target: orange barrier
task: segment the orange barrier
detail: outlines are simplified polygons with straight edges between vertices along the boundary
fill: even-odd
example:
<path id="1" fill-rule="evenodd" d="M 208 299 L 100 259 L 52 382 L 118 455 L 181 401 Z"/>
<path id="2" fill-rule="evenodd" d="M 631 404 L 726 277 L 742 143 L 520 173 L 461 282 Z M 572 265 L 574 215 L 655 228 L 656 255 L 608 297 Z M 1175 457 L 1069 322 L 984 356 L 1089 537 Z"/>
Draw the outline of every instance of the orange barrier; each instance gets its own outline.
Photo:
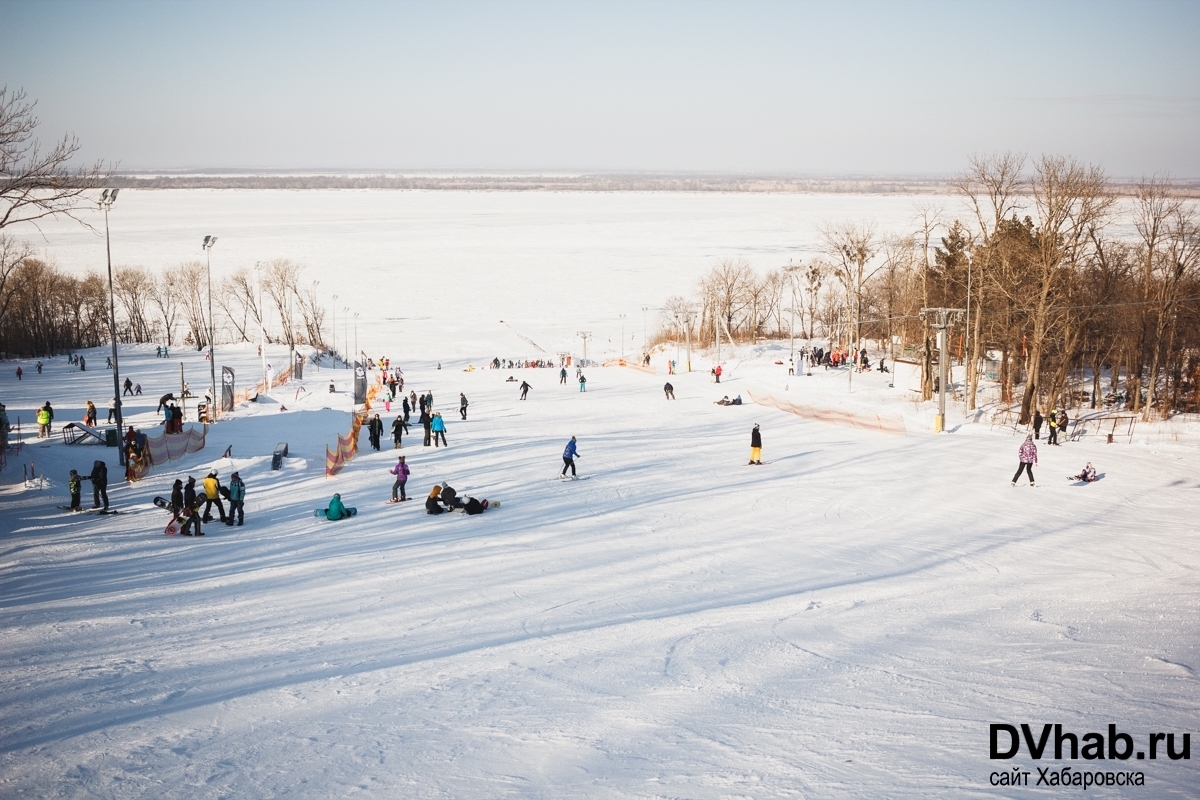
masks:
<path id="1" fill-rule="evenodd" d="M 148 474 L 151 466 L 161 466 L 178 459 L 189 453 L 197 452 L 205 447 L 208 426 L 204 425 L 201 432 L 197 432 L 194 428 L 190 428 L 185 432 L 177 434 L 164 434 L 148 439 L 141 456 L 130 461 L 126 471 L 127 479 L 133 481 L 140 480 Z"/>
<path id="2" fill-rule="evenodd" d="M 903 417 L 899 416 L 875 414 L 858 414 L 846 411 L 818 408 L 796 404 L 786 400 L 780 400 L 771 395 L 756 396 L 753 392 L 746 392 L 755 404 L 772 407 L 791 413 L 803 418 L 825 423 L 842 425 L 858 429 L 875 431 L 886 434 L 908 436 Z"/>
<path id="3" fill-rule="evenodd" d="M 326 447 L 326 477 L 332 477 L 338 474 L 351 459 L 357 454 L 360 429 L 367 421 L 372 403 L 379 389 L 379 385 L 372 385 L 368 389 L 363 411 L 354 413 L 349 434 L 345 436 L 339 434 L 337 447 L 335 451 Z"/>

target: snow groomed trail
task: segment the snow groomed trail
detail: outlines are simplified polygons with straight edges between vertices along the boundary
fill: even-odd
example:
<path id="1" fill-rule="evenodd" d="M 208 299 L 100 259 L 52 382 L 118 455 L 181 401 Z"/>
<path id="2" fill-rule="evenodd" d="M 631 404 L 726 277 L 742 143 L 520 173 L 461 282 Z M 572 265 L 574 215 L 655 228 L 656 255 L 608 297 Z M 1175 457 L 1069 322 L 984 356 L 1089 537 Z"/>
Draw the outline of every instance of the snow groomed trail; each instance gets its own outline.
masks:
<path id="1" fill-rule="evenodd" d="M 836 408 L 844 377 L 783 378 L 767 361 L 747 364 L 718 387 L 703 373 L 671 376 L 678 401 L 664 401 L 659 376 L 621 368 L 589 369 L 586 394 L 551 370 L 461 371 L 465 364 L 404 364 L 408 388 L 432 391 L 447 423 L 448 449 L 422 448 L 416 420 L 402 450 L 373 452 L 363 435 L 358 456 L 333 480 L 324 475 L 324 447 L 349 425 L 349 371 L 310 376 L 298 400 L 294 384 L 210 428 L 208 446 L 125 489 L 109 448 L 31 441 L 3 474 L 0 519 L 0 794 L 6 797 L 947 797 L 998 796 L 988 773 L 1034 762 L 988 760 L 989 723 L 1060 723 L 1068 730 L 1194 731 L 1199 703 L 1200 583 L 1195 521 L 1200 460 L 1193 445 L 1041 447 L 1037 489 L 1009 487 L 1019 439 L 975 425 L 938 438 L 914 422 L 905 437 L 812 422 L 773 408 L 714 406 L 721 394 L 769 393 L 801 404 Z M 246 527 L 207 526 L 204 540 L 162 536 L 165 514 L 150 504 L 176 477 L 240 471 L 248 486 Z M 53 400 L 57 429 L 92 399 L 105 415 L 111 372 L 69 372 L 60 358 L 42 376 L 0 377 L 10 416 Z M 1144 769 L 1143 797 L 1194 797 L 1200 778 L 1194 760 L 1151 762 L 1056 762 L 1080 769 Z M 94 458 L 108 458 L 116 517 L 63 513 L 67 469 L 86 470 Z M 152 425 L 157 397 L 177 382 L 178 364 L 132 348 L 121 364 L 147 388 L 132 423 Z M 443 479 L 466 494 L 502 500 L 502 507 L 476 517 L 424 514 L 424 494 Z M 386 506 L 398 451 L 413 469 L 408 503 Z M 336 491 L 360 512 L 352 521 L 327 522 L 311 516 Z M 578 436 L 582 482 L 557 482 L 563 445 Z M 762 425 L 765 466 L 747 468 L 750 428 Z M 34 458 L 49 482 L 44 489 L 22 487 L 19 467 Z M 1079 488 L 1064 480 L 1090 459 L 1107 477 Z M 251 374 L 257 361 L 250 347 L 220 358 Z M 284 470 L 270 471 L 270 455 L 279 440 L 291 444 Z M 470 420 L 457 419 L 458 392 L 470 398 Z M 535 387 L 523 402 L 509 373 Z M 1032 788 L 1004 790 L 1003 796 L 1045 796 Z M 203 357 L 181 353 L 199 376 Z"/>

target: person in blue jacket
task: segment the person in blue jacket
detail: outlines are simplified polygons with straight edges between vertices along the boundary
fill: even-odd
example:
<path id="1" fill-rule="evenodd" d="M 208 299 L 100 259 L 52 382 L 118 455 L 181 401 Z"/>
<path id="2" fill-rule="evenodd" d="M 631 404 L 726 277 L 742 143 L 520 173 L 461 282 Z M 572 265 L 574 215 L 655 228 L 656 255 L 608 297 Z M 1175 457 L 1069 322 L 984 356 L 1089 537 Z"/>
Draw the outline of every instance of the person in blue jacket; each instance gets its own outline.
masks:
<path id="1" fill-rule="evenodd" d="M 577 452 L 577 441 L 575 436 L 572 436 L 563 453 L 563 459 L 564 465 L 560 477 L 564 478 L 569 467 L 573 479 L 577 478 L 574 460 L 580 455 Z"/>
<path id="2" fill-rule="evenodd" d="M 445 424 L 440 412 L 435 412 L 431 421 L 430 429 L 433 435 L 433 442 L 435 447 L 442 446 L 448 446 L 445 435 Z M 439 446 L 439 439 L 441 444 Z"/>
<path id="3" fill-rule="evenodd" d="M 338 520 L 354 516 L 357 512 L 356 508 L 352 507 L 348 508 L 344 506 L 339 494 L 335 493 L 324 511 L 319 513 L 329 520 Z"/>

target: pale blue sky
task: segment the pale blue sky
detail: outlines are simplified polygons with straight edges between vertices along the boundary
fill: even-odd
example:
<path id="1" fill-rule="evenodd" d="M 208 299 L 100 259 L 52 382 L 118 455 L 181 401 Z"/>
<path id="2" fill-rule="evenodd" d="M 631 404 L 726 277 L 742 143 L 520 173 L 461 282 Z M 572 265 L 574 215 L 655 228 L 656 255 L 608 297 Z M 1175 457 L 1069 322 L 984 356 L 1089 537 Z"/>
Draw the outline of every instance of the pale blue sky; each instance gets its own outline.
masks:
<path id="1" fill-rule="evenodd" d="M 902 2 L 680 3 L 72 2 L 0 0 L 0 82 L 36 97 L 45 139 L 69 130 L 80 136 L 87 156 L 119 161 L 126 168 L 308 168 L 735 171 L 805 173 L 943 174 L 961 169 L 969 153 L 1002 150 L 1063 153 L 1101 164 L 1118 177 L 1167 171 L 1178 177 L 1200 177 L 1200 2 Z"/>

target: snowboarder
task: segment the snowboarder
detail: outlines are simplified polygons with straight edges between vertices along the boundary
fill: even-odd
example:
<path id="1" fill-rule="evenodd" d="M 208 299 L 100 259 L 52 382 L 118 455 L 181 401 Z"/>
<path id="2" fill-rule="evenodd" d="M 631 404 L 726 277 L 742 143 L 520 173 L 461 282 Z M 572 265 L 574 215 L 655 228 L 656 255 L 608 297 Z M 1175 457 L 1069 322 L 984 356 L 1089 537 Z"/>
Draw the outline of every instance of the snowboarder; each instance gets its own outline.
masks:
<path id="1" fill-rule="evenodd" d="M 665 399 L 671 400 L 675 399 L 673 391 L 673 386 L 670 382 L 666 382 L 664 386 Z"/>
<path id="2" fill-rule="evenodd" d="M 456 490 L 445 482 L 440 483 L 440 492 L 439 499 L 446 510 L 453 510 L 463 507 L 463 501 L 459 498 Z"/>
<path id="3" fill-rule="evenodd" d="M 1029 479 L 1030 486 L 1034 488 L 1035 482 L 1032 467 L 1038 464 L 1037 448 L 1032 435 L 1027 435 L 1024 442 L 1019 449 L 1019 467 L 1013 477 L 1011 485 L 1015 487 L 1018 479 L 1023 471 L 1027 472 Z M 1052 427 L 1051 437 L 1055 431 Z"/>
<path id="4" fill-rule="evenodd" d="M 356 508 L 344 506 L 339 493 L 335 493 L 331 499 L 326 509 L 317 514 L 322 515 L 328 520 L 334 521 L 354 516 L 357 512 Z"/>
<path id="5" fill-rule="evenodd" d="M 586 392 L 586 385 L 587 381 L 586 376 L 581 373 L 579 377 L 579 392 Z"/>
<path id="6" fill-rule="evenodd" d="M 234 523 L 233 519 L 236 511 L 238 518 L 236 525 L 240 526 L 244 524 L 244 511 L 245 485 L 240 476 L 236 471 L 232 474 L 228 489 L 230 504 L 229 512 L 225 524 L 231 527 Z"/>
<path id="7" fill-rule="evenodd" d="M 400 449 L 402 445 L 402 434 L 408 430 L 403 416 L 398 415 L 392 426 L 392 430 L 394 443 L 394 449 Z"/>
<path id="8" fill-rule="evenodd" d="M 399 456 L 398 462 L 389 472 L 396 477 L 392 489 L 392 503 L 407 501 L 405 490 L 406 483 L 410 473 L 410 468 L 406 465 L 404 456 Z"/>
<path id="9" fill-rule="evenodd" d="M 200 500 L 196 490 L 196 482 L 194 477 L 189 476 L 183 491 L 183 515 L 187 517 L 180 534 L 187 535 L 204 536 L 201 527 L 201 517 L 199 510 Z"/>
<path id="10" fill-rule="evenodd" d="M 169 508 L 176 517 L 181 517 L 184 507 L 183 484 L 182 479 L 176 479 L 172 487 L 171 498 L 169 504 Z"/>
<path id="11" fill-rule="evenodd" d="M 428 496 L 425 505 L 427 514 L 436 515 L 445 513 L 439 501 L 439 497 L 442 490 L 442 485 L 435 485 Z"/>
<path id="12" fill-rule="evenodd" d="M 753 427 L 751 438 L 751 451 L 750 460 L 748 465 L 761 465 L 761 456 L 762 442 L 759 424 L 755 423 Z"/>
<path id="13" fill-rule="evenodd" d="M 440 412 L 435 412 L 430 424 L 430 430 L 432 434 L 435 447 L 442 446 L 448 446 L 445 435 L 445 424 Z M 439 439 L 441 444 L 439 446 Z"/>
<path id="14" fill-rule="evenodd" d="M 123 388 L 122 397 L 126 395 L 133 395 L 133 382 L 128 376 L 123 383 Z"/>
<path id="15" fill-rule="evenodd" d="M 431 430 L 432 418 L 427 408 L 422 407 L 419 421 L 423 428 L 424 433 L 423 446 L 430 446 L 432 434 Z"/>
<path id="16" fill-rule="evenodd" d="M 72 469 L 69 474 L 68 483 L 68 488 L 70 495 L 70 510 L 74 512 L 82 511 L 81 504 L 81 479 L 76 470 Z"/>
<path id="17" fill-rule="evenodd" d="M 90 475 L 81 479 L 92 481 L 94 500 L 92 508 L 97 509 L 101 508 L 101 501 L 105 512 L 109 509 L 109 502 L 106 489 L 107 485 L 107 468 L 106 463 L 102 460 L 94 461 L 93 469 Z"/>
<path id="18" fill-rule="evenodd" d="M 220 492 L 221 487 L 216 470 L 212 470 L 204 480 L 203 485 L 205 497 L 205 508 L 203 514 L 203 521 L 208 522 L 212 520 L 211 507 L 215 503 L 218 509 L 220 521 L 224 523 L 227 519 Z"/>
<path id="19" fill-rule="evenodd" d="M 1040 433 L 1044 420 L 1044 419 L 1039 409 L 1035 408 L 1032 424 L 1033 430 L 1033 436 L 1035 440 L 1040 440 Z"/>
<path id="20" fill-rule="evenodd" d="M 559 478 L 565 478 L 568 467 L 571 471 L 573 481 L 577 477 L 574 460 L 579 457 L 577 450 L 577 441 L 575 436 L 572 436 L 565 448 L 563 454 L 563 459 L 564 465 Z"/>
<path id="21" fill-rule="evenodd" d="M 1097 472 L 1090 462 L 1087 462 L 1085 466 L 1078 475 L 1070 476 L 1070 479 L 1088 483 L 1092 482 L 1096 480 Z"/>
<path id="22" fill-rule="evenodd" d="M 526 381 L 522 381 L 519 388 L 521 392 L 520 400 L 525 400 L 529 391 L 531 387 Z"/>
<path id="23" fill-rule="evenodd" d="M 462 420 L 466 420 L 467 418 L 468 401 L 464 393 L 460 393 L 460 413 Z"/>

